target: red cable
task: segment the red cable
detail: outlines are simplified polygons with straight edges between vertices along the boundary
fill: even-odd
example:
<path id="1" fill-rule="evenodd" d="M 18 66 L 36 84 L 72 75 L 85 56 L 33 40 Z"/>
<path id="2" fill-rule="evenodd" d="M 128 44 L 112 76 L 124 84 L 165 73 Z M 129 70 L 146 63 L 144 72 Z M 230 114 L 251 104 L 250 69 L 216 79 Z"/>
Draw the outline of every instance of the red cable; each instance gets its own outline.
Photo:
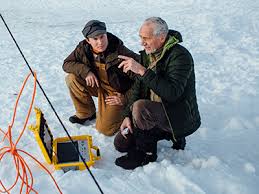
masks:
<path id="1" fill-rule="evenodd" d="M 7 152 L 13 156 L 13 161 L 16 168 L 16 177 L 13 183 L 9 188 L 5 187 L 1 180 L 0 181 L 0 185 L 2 186 L 3 190 L 0 189 L 1 194 L 2 193 L 7 193 L 9 194 L 11 191 L 16 185 L 20 178 L 21 184 L 20 188 L 20 192 L 21 194 L 24 189 L 25 186 L 26 194 L 29 194 L 32 190 L 34 193 L 38 193 L 37 191 L 33 189 L 33 175 L 31 170 L 28 165 L 24 159 L 20 154 L 21 153 L 25 154 L 31 158 L 37 163 L 49 174 L 56 186 L 60 194 L 61 193 L 62 193 L 57 183 L 49 170 L 34 157 L 32 155 L 25 151 L 21 149 L 17 149 L 16 147 L 24 132 L 26 128 L 32 108 L 34 101 L 36 93 L 36 74 L 34 71 L 34 85 L 32 97 L 29 109 L 25 121 L 23 128 L 18 138 L 15 143 L 12 140 L 12 128 L 14 124 L 15 120 L 18 103 L 24 88 L 31 74 L 31 73 L 27 76 L 23 83 L 22 88 L 21 88 L 15 104 L 13 116 L 11 124 L 8 126 L 8 130 L 9 131 L 5 132 L 1 129 L 0 130 L 4 135 L 4 136 L 1 142 L 2 142 L 7 138 L 9 142 L 9 146 L 2 147 L 0 150 L 0 162 Z"/>

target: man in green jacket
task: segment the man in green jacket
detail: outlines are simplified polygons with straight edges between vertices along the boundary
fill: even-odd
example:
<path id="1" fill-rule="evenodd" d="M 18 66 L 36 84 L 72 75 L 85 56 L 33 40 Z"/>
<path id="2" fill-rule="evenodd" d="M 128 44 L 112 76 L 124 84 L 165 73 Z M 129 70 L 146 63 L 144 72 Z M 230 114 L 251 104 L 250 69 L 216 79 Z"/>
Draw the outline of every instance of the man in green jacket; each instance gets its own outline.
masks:
<path id="1" fill-rule="evenodd" d="M 118 58 L 118 55 L 125 55 L 139 61 L 139 56 L 124 46 L 122 41 L 114 35 L 106 31 L 106 27 L 105 23 L 97 20 L 90 20 L 85 26 L 82 32 L 85 38 L 84 40 L 80 42 L 73 52 L 64 60 L 63 70 L 69 74 L 66 77 L 66 82 L 76 111 L 75 115 L 70 117 L 69 121 L 73 123 L 83 124 L 86 120 L 92 120 L 96 118 L 96 129 L 105 135 L 110 136 L 118 131 L 123 119 L 122 113 L 125 103 L 125 94 L 132 84 L 134 79 L 134 74 L 131 72 L 124 73 L 118 66 L 122 60 Z M 97 119 L 96 116 L 96 108 L 92 96 L 98 97 L 98 108 Z"/>
<path id="2" fill-rule="evenodd" d="M 144 51 L 141 52 L 141 64 L 130 57 L 124 56 L 118 56 L 123 60 L 119 66 L 125 72 L 132 71 L 138 75 L 134 84 L 129 102 L 124 114 L 125 117 L 120 127 L 120 131 L 116 136 L 114 142 L 115 148 L 121 152 L 127 152 L 127 154 L 116 159 L 115 164 L 125 169 L 131 169 L 148 164 L 150 162 L 156 161 L 157 157 L 157 141 L 164 139 L 173 140 L 173 149 L 184 149 L 186 142 L 184 138 L 197 130 L 201 124 L 196 97 L 194 65 L 191 54 L 183 47 L 178 43 L 183 41 L 180 32 L 169 30 L 165 21 L 158 17 L 152 17 L 145 20 L 140 29 L 139 33 Z"/>

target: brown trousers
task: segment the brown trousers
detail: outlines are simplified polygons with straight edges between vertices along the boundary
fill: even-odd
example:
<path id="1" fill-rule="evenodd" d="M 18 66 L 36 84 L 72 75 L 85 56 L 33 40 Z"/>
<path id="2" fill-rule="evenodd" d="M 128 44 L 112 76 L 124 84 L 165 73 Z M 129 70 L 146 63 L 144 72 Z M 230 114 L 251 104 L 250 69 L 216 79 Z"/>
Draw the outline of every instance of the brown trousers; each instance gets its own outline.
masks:
<path id="1" fill-rule="evenodd" d="M 96 129 L 105 135 L 110 136 L 114 135 L 118 131 L 122 121 L 122 114 L 123 106 L 116 105 L 112 106 L 105 103 L 105 99 L 107 96 L 114 95 L 115 90 L 109 84 L 107 74 L 105 68 L 105 64 L 96 63 L 99 80 L 99 88 L 95 87 L 91 87 L 87 86 L 85 81 L 79 77 L 77 77 L 73 74 L 68 74 L 66 77 L 66 83 L 69 89 L 70 95 L 74 105 L 76 112 L 76 116 L 80 118 L 86 118 L 92 116 L 96 111 L 95 105 L 92 96 L 98 97 L 98 109 L 96 121 Z"/>
<path id="2" fill-rule="evenodd" d="M 156 128 L 170 132 L 171 130 L 166 116 L 161 102 L 157 102 L 149 100 L 141 99 L 133 103 L 132 110 L 132 116 L 134 127 L 144 130 L 147 130 L 152 129 L 156 127 Z"/>
<path id="3" fill-rule="evenodd" d="M 135 129 L 136 128 L 144 130 L 149 130 L 153 129 L 157 130 L 158 134 L 169 136 L 171 135 L 171 131 L 167 118 L 163 109 L 162 103 L 149 100 L 146 100 L 142 99 L 133 103 L 132 110 L 132 118 Z M 127 136 L 127 140 L 122 136 L 120 132 L 118 132 L 114 140 L 114 145 L 117 150 L 121 152 L 125 152 L 130 148 L 135 146 L 135 140 L 132 134 L 130 132 Z"/>

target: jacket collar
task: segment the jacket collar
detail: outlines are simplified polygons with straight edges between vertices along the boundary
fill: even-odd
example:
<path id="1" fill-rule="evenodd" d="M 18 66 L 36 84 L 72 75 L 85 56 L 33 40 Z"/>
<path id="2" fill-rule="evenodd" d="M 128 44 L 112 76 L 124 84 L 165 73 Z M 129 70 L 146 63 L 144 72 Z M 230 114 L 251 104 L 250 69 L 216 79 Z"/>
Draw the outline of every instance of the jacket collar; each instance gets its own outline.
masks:
<path id="1" fill-rule="evenodd" d="M 122 39 L 121 41 L 118 37 L 117 37 L 111 33 L 107 32 L 108 44 L 108 46 L 106 50 L 102 53 L 100 53 L 100 54 L 105 61 L 103 62 L 107 62 L 108 59 L 108 63 L 111 60 L 109 55 L 112 53 L 118 53 L 118 49 L 119 45 L 123 45 Z M 93 52 L 90 45 L 88 44 L 86 40 L 83 40 L 82 42 L 85 52 L 86 56 L 90 62 L 94 60 L 93 53 Z"/>

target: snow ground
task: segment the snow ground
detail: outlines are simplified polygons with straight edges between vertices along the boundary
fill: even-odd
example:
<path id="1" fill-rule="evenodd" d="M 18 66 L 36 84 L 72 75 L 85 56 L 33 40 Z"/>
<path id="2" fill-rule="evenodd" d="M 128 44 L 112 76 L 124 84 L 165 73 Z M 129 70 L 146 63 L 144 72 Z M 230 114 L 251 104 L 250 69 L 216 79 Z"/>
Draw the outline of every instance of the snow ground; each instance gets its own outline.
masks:
<path id="1" fill-rule="evenodd" d="M 220 193 L 251 194 L 257 194 L 259 178 L 259 151 L 258 139 L 259 117 L 259 41 L 258 37 L 259 29 L 259 2 L 250 0 L 192 0 L 174 1 L 164 0 L 130 1 L 116 0 L 112 1 L 104 0 L 76 0 L 72 2 L 67 0 L 24 0 L 8 1 L 0 0 L 0 12 L 4 17 L 33 69 L 37 71 L 39 80 L 71 135 L 88 134 L 93 136 L 94 144 L 100 147 L 102 158 L 91 170 L 105 193 L 109 194 L 130 193 L 152 193 L 158 194 L 173 193 L 186 194 L 201 193 L 216 194 Z M 151 16 L 159 16 L 165 19 L 170 27 L 181 32 L 184 40 L 183 45 L 190 50 L 194 58 L 197 83 L 197 92 L 199 107 L 202 118 L 202 126 L 196 133 L 187 138 L 187 146 L 185 151 L 175 151 L 170 148 L 171 144 L 166 141 L 159 142 L 158 149 L 159 156 L 157 162 L 148 165 L 131 171 L 125 171 L 114 165 L 114 161 L 120 154 L 113 149 L 113 137 L 107 137 L 95 131 L 93 122 L 88 126 L 73 125 L 66 120 L 74 111 L 64 80 L 65 74 L 62 69 L 63 60 L 74 48 L 82 38 L 81 31 L 85 23 L 91 19 L 98 19 L 106 22 L 109 31 L 120 37 L 128 47 L 137 52 L 141 48 L 139 43 L 138 30 L 144 19 Z M 0 21 L 0 87 L 0 128 L 6 130 L 10 122 L 17 93 L 24 78 L 29 72 L 23 60 L 5 28 Z M 99 193 L 96 186 L 90 177 L 87 171 L 72 171 L 64 174 L 61 170 L 52 173 L 58 181 L 63 193 Z M 35 105 L 41 108 L 44 112 L 54 137 L 63 137 L 65 133 L 50 108 L 40 90 L 38 89 Z M 48 175 L 44 172 L 32 161 L 28 160 L 35 178 L 35 189 L 41 193 L 56 193 L 57 191 Z M 16 123 L 13 129 L 13 137 L 17 137 L 23 124 L 32 90 L 32 80 L 27 86 L 20 104 Z M 36 156 L 40 161 L 44 162 L 44 158 L 31 132 L 27 130 L 17 146 Z M 10 157 L 5 157 L 0 164 L 0 180 L 7 184 L 12 184 L 14 177 L 14 172 Z M 35 122 L 34 112 L 30 120 L 30 124 Z M 3 142 L 0 146 L 5 146 L 8 142 Z M 11 193 L 18 193 L 18 188 Z"/>

